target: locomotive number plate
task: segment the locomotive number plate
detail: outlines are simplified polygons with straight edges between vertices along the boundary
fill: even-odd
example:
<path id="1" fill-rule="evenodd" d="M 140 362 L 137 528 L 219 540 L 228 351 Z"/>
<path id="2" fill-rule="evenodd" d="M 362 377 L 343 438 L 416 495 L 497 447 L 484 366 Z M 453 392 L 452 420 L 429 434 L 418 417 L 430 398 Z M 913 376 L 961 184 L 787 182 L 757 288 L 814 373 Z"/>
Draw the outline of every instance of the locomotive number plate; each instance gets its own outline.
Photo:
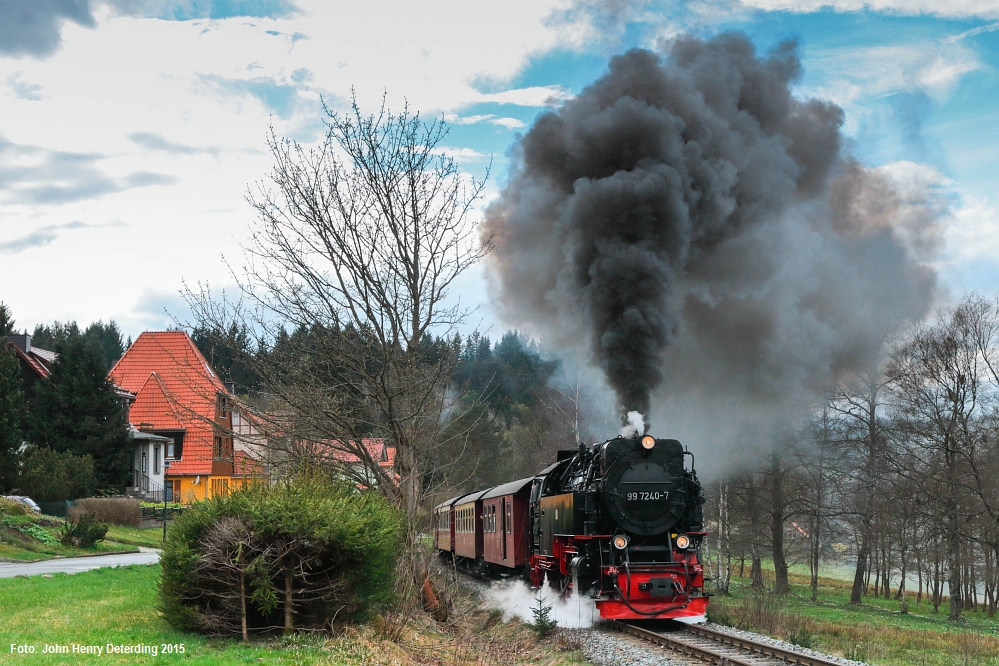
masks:
<path id="1" fill-rule="evenodd" d="M 626 498 L 629 501 L 653 501 L 664 500 L 668 498 L 668 492 L 664 491 L 653 491 L 649 492 L 631 492 L 627 493 Z"/>

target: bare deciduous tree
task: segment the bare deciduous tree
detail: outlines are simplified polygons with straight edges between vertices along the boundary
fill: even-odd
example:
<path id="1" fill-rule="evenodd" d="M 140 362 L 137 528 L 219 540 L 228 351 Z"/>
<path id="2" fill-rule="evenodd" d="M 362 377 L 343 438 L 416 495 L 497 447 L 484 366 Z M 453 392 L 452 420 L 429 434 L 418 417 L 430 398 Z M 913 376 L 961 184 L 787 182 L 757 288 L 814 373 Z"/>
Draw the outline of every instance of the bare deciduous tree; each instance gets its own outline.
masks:
<path id="1" fill-rule="evenodd" d="M 452 358 L 451 349 L 432 340 L 450 334 L 469 312 L 449 294 L 456 280 L 491 248 L 477 234 L 473 206 L 482 194 L 483 182 L 466 177 L 441 149 L 448 130 L 441 119 L 426 123 L 407 108 L 395 115 L 383 105 L 376 115 L 364 115 L 353 97 L 349 112 L 326 111 L 326 139 L 312 150 L 271 133 L 268 143 L 275 163 L 270 178 L 248 196 L 259 217 L 245 250 L 246 266 L 235 274 L 242 294 L 236 303 L 216 300 L 207 289 L 186 293 L 199 326 L 208 331 L 250 330 L 264 355 L 244 354 L 264 386 L 256 419 L 286 442 L 315 441 L 330 443 L 358 457 L 379 488 L 413 516 L 418 512 L 423 498 L 424 460 L 445 437 L 449 404 L 446 390 Z M 396 451 L 394 479 L 363 444 L 364 437 L 382 436 Z"/>

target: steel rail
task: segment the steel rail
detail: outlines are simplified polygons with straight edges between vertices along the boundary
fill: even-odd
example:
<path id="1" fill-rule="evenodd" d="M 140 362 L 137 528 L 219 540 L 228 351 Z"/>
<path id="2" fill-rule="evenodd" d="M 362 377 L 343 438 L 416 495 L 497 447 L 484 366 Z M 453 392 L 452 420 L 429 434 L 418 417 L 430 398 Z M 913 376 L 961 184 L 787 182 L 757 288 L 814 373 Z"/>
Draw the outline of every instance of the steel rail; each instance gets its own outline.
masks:
<path id="1" fill-rule="evenodd" d="M 810 655 L 695 625 L 687 625 L 677 631 L 655 631 L 634 625 L 628 622 L 617 621 L 613 623 L 616 628 L 654 643 L 713 664 L 739 666 L 761 666 L 760 658 L 770 658 L 777 661 L 770 663 L 791 664 L 801 666 L 841 666 L 840 663 L 822 657 Z M 715 645 L 707 646 L 689 641 L 690 638 L 711 640 Z M 734 655 L 729 652 L 733 648 L 745 654 Z M 719 647 L 728 651 L 718 651 Z"/>

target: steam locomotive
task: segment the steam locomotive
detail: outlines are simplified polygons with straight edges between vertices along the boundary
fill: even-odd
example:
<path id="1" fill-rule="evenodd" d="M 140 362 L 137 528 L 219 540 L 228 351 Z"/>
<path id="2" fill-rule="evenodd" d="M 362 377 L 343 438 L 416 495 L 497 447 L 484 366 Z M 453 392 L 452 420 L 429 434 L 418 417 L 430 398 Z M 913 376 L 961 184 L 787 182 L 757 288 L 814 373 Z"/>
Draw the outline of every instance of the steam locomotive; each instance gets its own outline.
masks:
<path id="1" fill-rule="evenodd" d="M 434 507 L 434 545 L 442 556 L 454 559 L 456 565 L 490 577 L 524 576 L 536 588 L 547 583 L 565 594 L 571 591 L 592 597 L 604 619 L 674 619 L 691 622 L 704 621 L 708 602 L 698 550 L 703 537 L 702 494 L 693 465 L 693 456 L 675 439 L 657 439 L 648 435 L 634 438 L 620 437 L 576 450 L 558 452 L 557 462 L 531 477 L 452 498 Z"/>

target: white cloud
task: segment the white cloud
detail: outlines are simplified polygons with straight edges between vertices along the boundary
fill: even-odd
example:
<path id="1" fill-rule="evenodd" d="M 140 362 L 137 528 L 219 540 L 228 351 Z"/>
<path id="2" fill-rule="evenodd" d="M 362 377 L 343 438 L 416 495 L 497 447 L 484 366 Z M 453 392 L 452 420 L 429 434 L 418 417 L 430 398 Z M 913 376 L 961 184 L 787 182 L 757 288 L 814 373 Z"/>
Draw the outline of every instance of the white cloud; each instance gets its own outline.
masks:
<path id="1" fill-rule="evenodd" d="M 508 117 L 495 118 L 491 123 L 510 129 L 517 129 L 525 127 L 525 123 L 517 119 Z"/>
<path id="2" fill-rule="evenodd" d="M 948 256 L 950 263 L 963 264 L 984 259 L 995 263 L 999 257 L 999 210 L 995 203 L 982 198 L 965 195 L 963 205 L 953 213 L 953 220 L 947 232 Z"/>
<path id="3" fill-rule="evenodd" d="M 468 116 L 461 116 L 452 113 L 443 115 L 446 122 L 457 125 L 468 125 L 482 123 L 487 123 L 504 127 L 508 129 L 518 129 L 526 126 L 525 123 L 515 118 L 505 117 L 498 117 L 493 114 L 483 114 Z"/>
<path id="4" fill-rule="evenodd" d="M 492 157 L 475 150 L 465 147 L 443 147 L 435 151 L 453 158 L 457 164 L 488 162 Z"/>
<path id="5" fill-rule="evenodd" d="M 767 11 L 785 11 L 802 13 L 813 12 L 831 8 L 836 11 L 845 12 L 871 11 L 907 15 L 932 15 L 946 17 L 999 17 L 999 7 L 994 0 L 952 0 L 944 3 L 939 0 L 737 0 L 744 6 Z"/>
<path id="6" fill-rule="evenodd" d="M 971 37 L 992 32 L 999 30 L 999 22 L 990 24 L 971 29 L 949 38 L 944 43 L 951 43 Z"/>
<path id="7" fill-rule="evenodd" d="M 971 50 L 959 44 L 941 44 L 933 42 L 924 42 L 894 45 L 809 51 L 808 66 L 813 75 L 823 82 L 813 93 L 833 101 L 847 109 L 848 117 L 862 115 L 865 110 L 859 106 L 866 100 L 901 93 L 924 93 L 938 102 L 945 101 L 963 76 L 983 68 L 978 56 Z"/>
<path id="8" fill-rule="evenodd" d="M 545 106 L 555 106 L 573 97 L 572 93 L 562 85 L 552 85 L 548 86 L 539 86 L 509 90 L 497 93 L 479 94 L 474 101 L 481 102 L 488 102 L 532 107 Z"/>

